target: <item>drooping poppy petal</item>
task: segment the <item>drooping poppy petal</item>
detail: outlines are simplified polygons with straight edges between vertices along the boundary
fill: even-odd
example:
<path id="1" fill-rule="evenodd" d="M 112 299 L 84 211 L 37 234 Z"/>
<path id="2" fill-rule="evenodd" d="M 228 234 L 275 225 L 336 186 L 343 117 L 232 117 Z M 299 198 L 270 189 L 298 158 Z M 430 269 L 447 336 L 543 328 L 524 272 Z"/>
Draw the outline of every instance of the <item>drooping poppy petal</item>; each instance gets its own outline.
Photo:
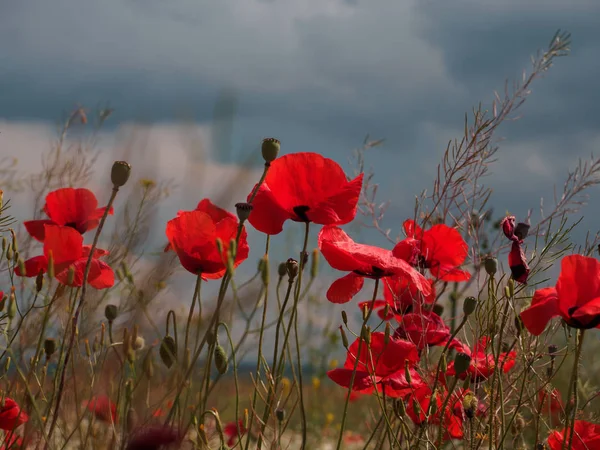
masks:
<path id="1" fill-rule="evenodd" d="M 540 335 L 544 330 L 549 322 L 552 318 L 560 315 L 560 311 L 558 305 L 558 294 L 556 289 L 552 287 L 540 289 L 535 292 L 530 307 L 521 312 L 520 316 L 523 323 L 530 333 L 536 336 Z"/>
<path id="2" fill-rule="evenodd" d="M 281 232 L 284 221 L 288 219 L 301 222 L 312 222 L 323 225 L 339 225 L 347 223 L 354 219 L 362 185 L 363 173 L 349 182 L 341 167 L 335 162 L 316 153 L 296 153 L 282 156 L 272 162 L 263 183 L 258 189 L 253 201 L 253 208 L 248 220 L 257 230 L 269 234 L 276 234 Z"/>
<path id="3" fill-rule="evenodd" d="M 69 227 L 53 225 L 45 225 L 44 255 L 49 258 L 51 253 L 56 265 L 77 260 L 83 256 L 83 237 L 75 230 Z"/>
<path id="4" fill-rule="evenodd" d="M 415 291 L 419 291 L 426 295 L 431 294 L 431 283 L 406 262 L 393 256 L 391 251 L 382 248 L 356 243 L 342 230 L 335 226 L 325 226 L 320 232 L 318 238 L 318 246 L 325 258 L 334 269 L 351 272 L 358 276 L 376 279 L 387 277 L 393 277 L 404 278 L 412 287 Z M 332 298 L 337 298 L 339 303 L 342 300 L 347 301 L 347 294 L 353 292 L 359 285 L 355 277 L 343 277 L 331 292 Z"/>
<path id="5" fill-rule="evenodd" d="M 570 255 L 563 258 L 561 262 L 561 271 L 557 281 L 556 288 L 560 301 L 559 303 L 562 315 L 568 317 L 569 311 L 572 307 L 581 307 L 595 299 L 600 297 L 600 261 L 594 258 L 577 255 Z"/>
<path id="6" fill-rule="evenodd" d="M 48 259 L 43 255 L 33 257 L 25 261 L 24 264 L 25 271 L 28 277 L 37 276 L 41 272 L 46 274 L 48 263 Z M 18 276 L 23 276 L 19 266 L 15 266 L 15 274 Z"/>
<path id="7" fill-rule="evenodd" d="M 511 250 L 508 256 L 508 261 L 509 267 L 511 271 L 513 279 L 523 284 L 526 284 L 530 271 L 526 258 L 524 251 L 520 242 L 514 241 L 511 246 Z"/>
<path id="8" fill-rule="evenodd" d="M 36 220 L 26 221 L 23 223 L 28 233 L 35 239 L 41 242 L 43 242 L 45 238 L 45 225 L 50 224 L 56 224 L 51 220 L 44 219 L 42 220 Z"/>
<path id="9" fill-rule="evenodd" d="M 363 287 L 365 278 L 352 272 L 338 279 L 332 283 L 327 292 L 326 297 L 330 302 L 339 304 L 346 303 L 352 299 Z"/>

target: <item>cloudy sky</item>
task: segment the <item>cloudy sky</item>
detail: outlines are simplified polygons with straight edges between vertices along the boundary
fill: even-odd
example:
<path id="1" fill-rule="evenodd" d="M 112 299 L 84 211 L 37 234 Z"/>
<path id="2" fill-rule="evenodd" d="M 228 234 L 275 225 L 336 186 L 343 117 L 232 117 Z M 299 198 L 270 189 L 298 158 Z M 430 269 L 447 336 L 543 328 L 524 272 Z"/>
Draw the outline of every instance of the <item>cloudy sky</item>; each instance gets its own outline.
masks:
<path id="1" fill-rule="evenodd" d="M 102 0 L 33 0 L 4 2 L 0 8 L 0 116 L 2 155 L 17 155 L 26 167 L 35 167 L 56 122 L 76 105 L 91 107 L 107 105 L 115 109 L 101 144 L 108 148 L 117 144 L 127 130 L 149 133 L 159 177 L 178 177 L 195 166 L 188 161 L 208 149 L 219 175 L 256 153 L 260 140 L 267 135 L 280 138 L 284 152 L 317 151 L 335 159 L 347 168 L 352 149 L 360 146 L 366 134 L 387 140 L 368 160 L 382 186 L 381 200 L 393 200 L 386 226 L 397 230 L 404 217 L 411 214 L 415 194 L 430 186 L 436 166 L 448 140 L 461 137 L 464 114 L 481 101 L 489 105 L 494 90 L 502 90 L 505 79 L 513 79 L 530 67 L 530 56 L 546 46 L 558 28 L 572 32 L 572 55 L 558 60 L 549 73 L 534 84 L 532 95 L 522 110 L 522 119 L 503 127 L 499 160 L 487 182 L 495 188 L 493 203 L 498 210 L 523 214 L 543 197 L 550 201 L 554 184 L 560 184 L 579 157 L 587 158 L 600 147 L 600 88 L 600 3 L 594 0 L 528 0 L 458 0 L 450 2 L 425 0 Z M 188 194 L 179 204 L 171 203 L 164 214 L 166 220 L 178 209 L 192 208 L 199 198 L 213 194 L 210 182 L 195 184 L 187 178 Z M 600 228 L 600 218 L 594 208 L 587 208 L 584 226 L 595 231 Z M 240 193 L 253 182 L 251 175 L 241 183 Z"/>

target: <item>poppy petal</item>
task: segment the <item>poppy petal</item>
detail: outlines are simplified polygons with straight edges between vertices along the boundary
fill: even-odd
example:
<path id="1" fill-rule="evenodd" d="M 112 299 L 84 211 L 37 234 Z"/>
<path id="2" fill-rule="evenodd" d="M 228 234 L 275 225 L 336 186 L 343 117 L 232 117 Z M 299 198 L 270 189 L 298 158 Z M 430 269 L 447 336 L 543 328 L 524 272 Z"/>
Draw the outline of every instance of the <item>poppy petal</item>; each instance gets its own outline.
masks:
<path id="1" fill-rule="evenodd" d="M 561 271 L 556 285 L 556 289 L 558 293 L 560 309 L 562 314 L 565 318 L 569 316 L 569 309 L 574 306 L 580 307 L 598 297 L 600 297 L 600 261 L 594 258 L 578 255 L 570 255 L 564 257 L 561 262 Z"/>
<path id="2" fill-rule="evenodd" d="M 364 278 L 354 273 L 349 273 L 349 274 L 334 281 L 328 290 L 326 296 L 329 301 L 333 303 L 346 303 L 352 299 L 362 288 L 364 284 Z"/>
<path id="3" fill-rule="evenodd" d="M 92 259 L 88 279 L 89 284 L 96 289 L 100 290 L 109 288 L 114 285 L 114 273 L 112 269 L 109 265 L 104 262 L 97 259 Z"/>
<path id="4" fill-rule="evenodd" d="M 531 306 L 525 310 L 521 312 L 520 316 L 523 323 L 530 333 L 537 336 L 542 333 L 551 319 L 556 316 L 560 315 L 558 300 L 558 294 L 556 289 L 552 287 L 537 290 L 534 294 L 532 301 Z"/>
<path id="5" fill-rule="evenodd" d="M 45 230 L 44 225 L 55 224 L 52 220 L 33 220 L 31 221 L 26 221 L 23 223 L 28 233 L 35 239 L 43 243 L 45 236 Z"/>
<path id="6" fill-rule="evenodd" d="M 443 224 L 439 224 L 433 226 L 423 233 L 421 254 L 428 260 L 435 261 L 436 265 L 457 267 L 463 264 L 468 254 L 468 247 L 458 230 Z"/>
<path id="7" fill-rule="evenodd" d="M 323 202 L 319 204 L 313 209 L 309 210 L 307 214 L 308 218 L 313 222 L 317 224 L 328 225 L 334 224 L 339 225 L 346 224 L 354 219 L 356 215 L 359 199 L 363 181 L 363 174 L 361 174 L 348 183 L 342 186 L 339 192 L 330 196 Z"/>
<path id="8" fill-rule="evenodd" d="M 75 261 L 83 255 L 82 243 L 83 239 L 82 235 L 74 229 L 66 226 L 50 225 L 45 225 L 44 254 L 48 259 L 51 251 L 55 264 L 61 264 Z"/>
<path id="9" fill-rule="evenodd" d="M 582 328 L 593 328 L 597 327 L 600 323 L 600 297 L 599 297 L 588 302 L 582 306 L 578 308 L 571 314 L 571 318 L 581 325 Z"/>
<path id="10" fill-rule="evenodd" d="M 403 224 L 403 228 L 408 239 L 409 238 L 421 239 L 423 235 L 423 230 L 418 226 L 414 220 L 410 219 L 406 220 L 405 220 Z"/>
<path id="11" fill-rule="evenodd" d="M 430 269 L 431 274 L 437 279 L 447 282 L 455 282 L 468 281 L 471 277 L 470 272 L 456 268 L 451 266 L 443 265 L 435 266 L 434 264 Z"/>
<path id="12" fill-rule="evenodd" d="M 248 220 L 255 229 L 263 233 L 270 235 L 275 235 L 280 233 L 283 229 L 283 225 L 285 221 L 291 218 L 291 215 L 278 203 L 276 198 L 267 185 L 263 184 L 258 188 L 257 194 L 252 202 L 252 208 Z M 250 194 L 247 199 L 250 200 L 252 194 Z"/>
<path id="13" fill-rule="evenodd" d="M 62 188 L 49 193 L 46 198 L 45 212 L 53 221 L 60 225 L 73 224 L 80 224 L 86 222 L 96 209 L 98 203 L 96 197 L 90 190 L 83 188 L 76 189 L 72 188 Z"/>
<path id="14" fill-rule="evenodd" d="M 24 262 L 25 272 L 25 276 L 30 277 L 35 277 L 41 272 L 46 274 L 48 263 L 47 259 L 44 255 L 40 255 L 29 259 Z M 15 274 L 19 276 L 23 276 L 19 266 L 15 266 Z"/>
<path id="15" fill-rule="evenodd" d="M 337 384 L 348 389 L 351 385 L 351 380 L 353 372 L 351 369 L 337 368 L 327 372 L 328 377 Z M 352 386 L 352 390 L 355 391 L 363 392 L 367 390 L 372 389 L 373 385 L 372 377 L 367 372 L 361 371 L 356 371 Z"/>

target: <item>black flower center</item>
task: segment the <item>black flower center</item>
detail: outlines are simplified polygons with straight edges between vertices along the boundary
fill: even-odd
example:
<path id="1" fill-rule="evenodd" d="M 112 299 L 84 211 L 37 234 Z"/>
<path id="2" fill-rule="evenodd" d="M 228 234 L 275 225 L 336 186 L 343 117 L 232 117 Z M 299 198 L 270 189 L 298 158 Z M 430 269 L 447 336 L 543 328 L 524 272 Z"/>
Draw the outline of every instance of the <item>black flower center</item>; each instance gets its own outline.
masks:
<path id="1" fill-rule="evenodd" d="M 310 207 L 305 205 L 302 205 L 298 206 L 294 206 L 293 210 L 297 217 L 303 222 L 310 222 L 310 220 L 307 216 L 307 212 L 309 211 Z"/>
<path id="2" fill-rule="evenodd" d="M 383 269 L 375 266 L 372 266 L 370 271 L 366 271 L 356 270 L 353 272 L 361 276 L 374 279 L 378 279 L 382 278 L 386 276 L 390 276 L 393 274 L 385 272 Z"/>
<path id="3" fill-rule="evenodd" d="M 577 306 L 573 306 L 568 309 L 569 321 L 566 323 L 573 328 L 580 329 L 589 329 L 596 328 L 600 323 L 600 315 L 595 316 L 589 321 L 585 323 L 577 319 L 575 319 L 571 316 L 580 308 Z"/>

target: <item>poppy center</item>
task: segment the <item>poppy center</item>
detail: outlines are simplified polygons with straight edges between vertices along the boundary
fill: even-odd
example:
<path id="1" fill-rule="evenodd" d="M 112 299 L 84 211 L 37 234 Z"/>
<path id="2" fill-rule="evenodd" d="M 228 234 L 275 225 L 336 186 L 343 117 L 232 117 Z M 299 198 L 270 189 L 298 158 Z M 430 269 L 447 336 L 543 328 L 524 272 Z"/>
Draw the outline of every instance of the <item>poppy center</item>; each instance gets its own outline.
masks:
<path id="1" fill-rule="evenodd" d="M 390 276 L 393 274 L 387 273 L 382 269 L 378 267 L 372 265 L 371 270 L 372 271 L 366 272 L 368 271 L 355 270 L 354 273 L 361 276 L 369 278 L 378 279 L 386 276 Z"/>
<path id="2" fill-rule="evenodd" d="M 589 329 L 596 328 L 600 323 L 600 315 L 596 315 L 589 320 L 584 322 L 580 320 L 572 318 L 572 315 L 580 308 L 577 306 L 572 306 L 567 311 L 569 316 L 571 316 L 568 322 L 568 325 L 574 328 L 579 329 Z"/>
<path id="3" fill-rule="evenodd" d="M 307 212 L 309 211 L 310 207 L 305 205 L 294 206 L 293 210 L 297 217 L 303 222 L 310 222 L 310 220 L 307 216 Z"/>
<path id="4" fill-rule="evenodd" d="M 76 222 L 69 222 L 64 224 L 66 225 L 64 226 L 72 228 L 78 231 L 79 231 L 78 227 Z"/>

